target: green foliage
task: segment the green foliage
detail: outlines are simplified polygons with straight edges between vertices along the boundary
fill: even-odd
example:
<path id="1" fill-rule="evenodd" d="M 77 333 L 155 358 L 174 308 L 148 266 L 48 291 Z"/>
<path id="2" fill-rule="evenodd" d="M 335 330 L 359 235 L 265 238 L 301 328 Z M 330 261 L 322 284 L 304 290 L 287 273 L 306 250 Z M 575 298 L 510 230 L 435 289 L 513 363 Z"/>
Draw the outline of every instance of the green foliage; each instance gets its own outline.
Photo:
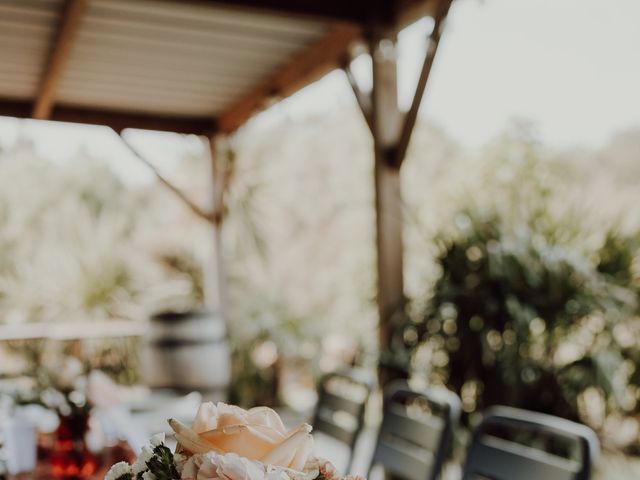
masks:
<path id="1" fill-rule="evenodd" d="M 242 342 L 235 345 L 232 354 L 232 376 L 234 380 L 230 386 L 228 402 L 247 408 L 266 405 L 275 406 L 278 402 L 278 387 L 279 379 L 277 365 L 259 366 L 252 358 L 251 353 L 257 342 L 247 343 Z"/>
<path id="2" fill-rule="evenodd" d="M 232 376 L 234 380 L 230 386 L 229 401 L 247 408 L 261 405 L 278 406 L 284 401 L 279 396 L 282 378 L 286 368 L 295 368 L 302 365 L 308 373 L 318 364 L 322 331 L 312 319 L 297 316 L 287 309 L 285 305 L 278 302 L 271 302 L 264 298 L 258 299 L 256 295 L 250 308 L 245 309 L 247 317 L 251 319 L 251 326 L 244 324 L 230 326 L 232 350 Z"/>
<path id="3" fill-rule="evenodd" d="M 129 337 L 127 338 L 112 338 L 87 340 L 83 342 L 81 359 L 88 363 L 88 370 L 97 369 L 102 371 L 118 384 L 125 385 L 132 385 L 140 381 L 138 368 L 139 360 L 139 354 L 141 339 L 136 337 Z"/>
<path id="4" fill-rule="evenodd" d="M 174 480 L 180 478 L 175 465 L 173 454 L 169 448 L 162 444 L 160 444 L 153 448 L 154 455 L 147 463 L 147 467 L 157 480 Z"/>
<path id="5" fill-rule="evenodd" d="M 141 299 L 146 286 L 147 262 L 138 256 L 132 262 L 139 198 L 117 178 L 110 169 L 82 155 L 63 166 L 42 160 L 31 147 L 17 145 L 0 156 L 0 323 L 62 321 L 70 319 L 126 317 Z"/>
<path id="6" fill-rule="evenodd" d="M 636 290 L 640 290 L 640 278 L 635 275 L 634 268 L 634 263 L 636 260 L 636 254 L 640 247 L 640 239 L 636 237 L 624 237 L 608 232 L 604 241 L 604 245 L 599 251 L 596 259 L 598 271 L 609 276 L 612 280 L 621 285 L 627 285 Z"/>
<path id="7" fill-rule="evenodd" d="M 581 396 L 590 388 L 596 389 L 609 408 L 624 408 L 627 377 L 623 374 L 625 350 L 613 334 L 616 326 L 629 321 L 637 307 L 635 292 L 615 283 L 610 276 L 599 271 L 603 264 L 592 264 L 568 249 L 548 244 L 544 238 L 529 230 L 520 229 L 517 234 L 509 233 L 498 218 L 482 218 L 467 213 L 463 215 L 465 227 L 459 236 L 444 241 L 438 260 L 443 272 L 435 287 L 433 295 L 423 318 L 403 328 L 403 340 L 414 350 L 423 349 L 421 358 L 428 358 L 433 367 L 432 376 L 461 394 L 466 412 L 470 412 L 496 404 L 506 404 L 547 412 L 574 419 L 581 419 Z M 613 254 L 606 246 L 600 258 Z"/>
<path id="8" fill-rule="evenodd" d="M 476 165 L 479 185 L 470 185 L 462 208 L 436 238 L 435 270 L 437 279 L 428 293 L 408 307 L 409 316 L 400 315 L 391 355 L 396 362 L 435 383 L 445 384 L 461 396 L 467 422 L 470 415 L 497 403 L 546 412 L 587 423 L 602 430 L 609 415 L 637 415 L 640 388 L 638 305 L 640 286 L 638 280 L 638 235 L 621 234 L 604 218 L 598 221 L 594 214 L 572 201 L 574 172 L 542 150 L 526 127 L 519 126 L 488 150 L 489 157 Z M 584 191 L 574 197 L 584 200 Z"/>
<path id="9" fill-rule="evenodd" d="M 193 254 L 187 251 L 173 251 L 160 255 L 158 261 L 174 275 L 179 275 L 187 278 L 190 286 L 188 294 L 188 302 L 191 304 L 189 308 L 198 308 L 204 306 L 205 292 L 204 277 L 203 266 Z"/>
<path id="10" fill-rule="evenodd" d="M 289 402 L 287 386 L 292 382 L 314 388 L 314 377 L 321 369 L 337 368 L 327 357 L 335 358 L 334 338 L 338 337 L 375 347 L 374 254 L 372 207 L 372 183 L 361 181 L 371 173 L 370 138 L 365 126 L 354 133 L 353 125 L 361 122 L 360 113 L 355 110 L 322 118 L 274 124 L 266 128 L 250 126 L 234 140 L 237 154 L 233 180 L 226 196 L 227 215 L 223 231 L 223 250 L 229 299 L 227 312 L 230 338 L 234 352 L 233 364 L 232 401 L 244 405 L 273 404 L 279 389 L 284 397 L 279 401 Z M 277 348 L 277 362 L 265 366 L 256 351 Z"/>

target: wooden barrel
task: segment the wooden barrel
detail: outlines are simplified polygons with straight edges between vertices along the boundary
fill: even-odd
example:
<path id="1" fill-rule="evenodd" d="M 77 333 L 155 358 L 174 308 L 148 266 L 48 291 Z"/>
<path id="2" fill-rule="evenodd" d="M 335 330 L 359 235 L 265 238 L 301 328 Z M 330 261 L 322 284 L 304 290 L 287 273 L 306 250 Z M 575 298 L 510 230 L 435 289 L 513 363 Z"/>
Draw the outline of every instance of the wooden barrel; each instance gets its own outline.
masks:
<path id="1" fill-rule="evenodd" d="M 170 389 L 181 392 L 198 391 L 207 399 L 224 400 L 228 389 L 231 371 L 230 350 L 227 342 L 225 324 L 221 316 L 211 312 L 196 312 L 178 313 L 170 312 L 151 316 L 148 334 L 144 338 L 140 359 L 141 369 L 141 380 L 151 388 L 159 388 Z"/>

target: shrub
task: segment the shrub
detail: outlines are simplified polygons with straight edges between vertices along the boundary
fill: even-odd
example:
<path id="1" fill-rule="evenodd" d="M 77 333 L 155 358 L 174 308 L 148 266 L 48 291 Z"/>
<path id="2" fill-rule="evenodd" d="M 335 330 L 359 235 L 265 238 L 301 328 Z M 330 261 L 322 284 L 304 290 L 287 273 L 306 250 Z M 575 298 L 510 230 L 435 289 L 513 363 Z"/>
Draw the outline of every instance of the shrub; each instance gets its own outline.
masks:
<path id="1" fill-rule="evenodd" d="M 627 412 L 635 408 L 637 399 L 638 360 L 637 291 L 632 270 L 636 243 L 610 233 L 600 250 L 589 257 L 553 243 L 549 237 L 521 224 L 516 228 L 508 227 L 498 214 L 487 215 L 465 212 L 457 217 L 458 232 L 440 240 L 440 251 L 436 260 L 441 272 L 423 315 L 405 322 L 398 332 L 397 344 L 410 353 L 414 368 L 434 382 L 445 384 L 461 396 L 467 422 L 469 414 L 495 404 L 505 404 L 548 413 L 586 422 L 597 428 L 602 427 L 606 415 L 612 412 Z"/>

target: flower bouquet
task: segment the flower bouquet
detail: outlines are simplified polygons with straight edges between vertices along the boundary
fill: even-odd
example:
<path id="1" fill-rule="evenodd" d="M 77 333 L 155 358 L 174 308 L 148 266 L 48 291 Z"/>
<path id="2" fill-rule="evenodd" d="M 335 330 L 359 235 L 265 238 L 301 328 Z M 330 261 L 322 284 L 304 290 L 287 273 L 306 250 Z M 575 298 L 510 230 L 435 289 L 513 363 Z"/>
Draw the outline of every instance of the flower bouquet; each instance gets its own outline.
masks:
<path id="1" fill-rule="evenodd" d="M 104 480 L 332 480 L 361 480 L 354 477 L 340 477 L 331 463 L 313 456 L 313 439 L 310 433 L 311 427 L 304 423 L 288 432 L 276 411 L 266 407 L 259 407 L 248 410 L 222 403 L 215 404 L 208 402 L 201 405 L 192 426 L 187 426 L 176 420 L 170 418 L 169 423 L 175 434 L 177 445 L 174 453 L 164 444 L 164 435 L 157 435 L 151 438 L 150 445 L 145 447 L 133 465 L 123 462 L 113 465 Z"/>

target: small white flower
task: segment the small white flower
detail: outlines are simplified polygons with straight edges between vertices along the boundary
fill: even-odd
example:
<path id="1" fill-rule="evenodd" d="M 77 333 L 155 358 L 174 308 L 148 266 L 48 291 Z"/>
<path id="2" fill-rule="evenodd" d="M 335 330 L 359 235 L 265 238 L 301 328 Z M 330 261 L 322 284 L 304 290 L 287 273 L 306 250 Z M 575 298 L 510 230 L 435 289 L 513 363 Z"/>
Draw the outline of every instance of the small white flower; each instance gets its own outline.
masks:
<path id="1" fill-rule="evenodd" d="M 165 439 L 165 434 L 163 433 L 159 433 L 154 435 L 150 438 L 150 445 L 155 448 L 156 447 L 164 443 Z"/>
<path id="2" fill-rule="evenodd" d="M 156 480 L 156 476 L 152 473 L 149 471 L 147 471 L 143 473 L 142 478 L 144 480 Z"/>
<path id="3" fill-rule="evenodd" d="M 147 463 L 154 455 L 153 450 L 149 446 L 145 446 L 136 460 L 132 467 L 132 470 L 135 475 L 148 469 Z"/>
<path id="4" fill-rule="evenodd" d="M 123 461 L 124 462 L 119 462 L 113 465 L 107 473 L 104 480 L 116 480 L 125 475 L 132 475 L 133 473 L 131 467 L 128 463 Z"/>

